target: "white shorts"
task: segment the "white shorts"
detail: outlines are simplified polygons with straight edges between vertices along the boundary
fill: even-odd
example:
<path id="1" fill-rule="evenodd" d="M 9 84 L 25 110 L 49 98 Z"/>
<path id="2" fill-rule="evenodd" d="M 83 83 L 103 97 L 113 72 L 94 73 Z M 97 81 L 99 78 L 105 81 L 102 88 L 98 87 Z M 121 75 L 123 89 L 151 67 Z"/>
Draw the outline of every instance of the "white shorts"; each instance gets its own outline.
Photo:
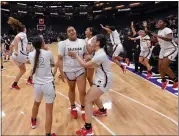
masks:
<path id="1" fill-rule="evenodd" d="M 54 100 L 56 96 L 54 83 L 52 82 L 42 85 L 36 84 L 34 84 L 34 88 L 35 100 L 37 102 L 41 102 L 41 101 L 44 95 L 45 103 L 49 103 L 49 104 L 54 102 Z"/>
<path id="2" fill-rule="evenodd" d="M 113 48 L 113 55 L 111 56 L 116 56 L 114 57 L 119 56 L 120 53 L 123 52 L 123 48 L 122 44 L 117 44 L 119 45 L 114 45 Z"/>
<path id="3" fill-rule="evenodd" d="M 81 70 L 74 72 L 64 72 L 64 73 L 66 77 L 69 81 L 77 81 L 75 80 L 86 72 L 86 70 L 85 69 L 81 69 Z"/>
<path id="4" fill-rule="evenodd" d="M 13 52 L 12 57 L 12 58 L 14 62 L 17 66 L 19 66 L 27 62 L 28 60 L 28 56 L 26 55 L 21 54 L 23 53 L 19 53 L 17 57 Z"/>
<path id="5" fill-rule="evenodd" d="M 99 88 L 103 93 L 104 91 L 104 93 L 109 91 L 110 90 L 112 86 L 112 82 L 108 82 L 105 84 L 101 84 L 102 81 L 98 82 L 100 81 L 96 82 L 98 81 L 95 82 L 92 84 Z"/>
<path id="6" fill-rule="evenodd" d="M 146 51 L 141 51 L 140 53 L 140 57 L 143 57 L 148 59 L 149 61 L 152 54 L 152 51 L 150 49 Z"/>
<path id="7" fill-rule="evenodd" d="M 176 47 L 177 48 L 172 48 L 164 50 L 161 50 L 159 55 L 159 59 L 167 58 L 172 61 L 174 60 L 178 53 L 178 48 Z"/>

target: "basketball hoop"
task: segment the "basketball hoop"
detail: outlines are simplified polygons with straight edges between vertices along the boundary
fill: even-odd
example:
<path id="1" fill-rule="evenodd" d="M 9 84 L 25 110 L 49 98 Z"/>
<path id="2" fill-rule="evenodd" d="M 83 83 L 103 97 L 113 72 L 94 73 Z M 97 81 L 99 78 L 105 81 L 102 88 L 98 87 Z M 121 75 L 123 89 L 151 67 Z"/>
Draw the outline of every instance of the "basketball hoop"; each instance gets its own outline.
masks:
<path id="1" fill-rule="evenodd" d="M 46 25 L 37 25 L 37 30 L 42 31 L 46 29 Z"/>

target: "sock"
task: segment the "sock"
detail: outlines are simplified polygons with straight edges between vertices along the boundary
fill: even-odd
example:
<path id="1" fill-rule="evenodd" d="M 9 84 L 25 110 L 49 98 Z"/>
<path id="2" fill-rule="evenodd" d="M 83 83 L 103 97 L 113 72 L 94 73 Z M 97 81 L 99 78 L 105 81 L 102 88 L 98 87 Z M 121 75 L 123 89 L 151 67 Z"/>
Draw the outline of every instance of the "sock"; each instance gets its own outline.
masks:
<path id="1" fill-rule="evenodd" d="M 36 121 L 36 118 L 32 118 L 32 121 Z"/>
<path id="2" fill-rule="evenodd" d="M 85 128 L 88 130 L 92 129 L 91 128 L 91 123 L 85 123 Z"/>
<path id="3" fill-rule="evenodd" d="M 2 69 L 5 67 L 1 66 L 1 70 Z"/>
<path id="4" fill-rule="evenodd" d="M 178 78 L 176 77 L 172 79 L 174 82 L 178 82 Z"/>
<path id="5" fill-rule="evenodd" d="M 29 76 L 28 80 L 32 80 L 32 76 Z"/>
<path id="6" fill-rule="evenodd" d="M 84 109 L 86 107 L 82 105 L 81 104 L 81 109 Z"/>
<path id="7" fill-rule="evenodd" d="M 162 82 L 166 82 L 166 79 L 164 78 L 162 78 Z"/>
<path id="8" fill-rule="evenodd" d="M 14 82 L 13 85 L 16 86 L 17 86 L 17 82 Z"/>
<path id="9" fill-rule="evenodd" d="M 47 136 L 51 136 L 51 134 L 49 133 L 47 134 L 45 135 Z"/>
<path id="10" fill-rule="evenodd" d="M 74 103 L 73 105 L 70 106 L 74 108 L 76 107 Z"/>
<path id="11" fill-rule="evenodd" d="M 149 69 L 148 73 L 152 74 L 152 71 L 150 70 Z"/>
<path id="12" fill-rule="evenodd" d="M 105 112 L 104 106 L 102 109 L 98 109 L 102 112 Z"/>

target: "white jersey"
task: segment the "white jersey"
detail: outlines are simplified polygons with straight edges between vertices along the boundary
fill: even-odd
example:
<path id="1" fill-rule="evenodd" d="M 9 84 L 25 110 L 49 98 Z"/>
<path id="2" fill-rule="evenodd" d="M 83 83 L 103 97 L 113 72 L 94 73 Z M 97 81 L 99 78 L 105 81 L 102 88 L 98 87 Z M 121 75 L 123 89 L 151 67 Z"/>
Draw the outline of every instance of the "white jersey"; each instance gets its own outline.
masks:
<path id="1" fill-rule="evenodd" d="M 40 49 L 39 63 L 37 65 L 36 71 L 34 75 L 33 76 L 33 83 L 36 84 L 46 84 L 54 81 L 54 77 L 53 76 L 51 64 L 55 64 L 54 61 L 52 54 L 52 53 L 53 52 L 42 49 Z M 35 61 L 36 50 L 33 51 L 29 53 L 29 58 L 32 68 L 33 69 Z"/>
<path id="2" fill-rule="evenodd" d="M 105 49 L 100 49 L 96 52 L 95 53 L 95 54 L 91 61 L 99 66 L 96 69 L 95 77 L 94 82 L 95 84 L 100 85 L 100 86 L 106 88 L 104 87 L 110 86 L 110 85 L 112 82 L 112 75 L 110 67 L 110 61 L 107 56 L 104 50 Z"/>
<path id="3" fill-rule="evenodd" d="M 171 41 L 166 41 L 159 38 L 158 39 L 159 44 L 161 48 L 161 50 L 163 50 L 173 48 L 175 48 L 177 46 L 175 42 L 173 40 Z M 166 27 L 163 29 L 158 31 L 158 35 L 161 36 L 165 37 L 169 34 L 172 34 L 172 39 L 173 37 L 173 33 L 171 29 Z"/>
<path id="4" fill-rule="evenodd" d="M 18 37 L 16 36 L 20 37 L 20 40 L 18 42 L 18 55 L 16 56 L 13 52 L 12 57 L 13 59 L 17 66 L 18 64 L 18 66 L 22 65 L 22 64 L 27 62 L 28 58 L 27 59 L 28 55 L 27 48 L 28 42 L 26 33 L 22 32 L 19 33 L 15 36 Z M 14 44 L 14 41 L 11 43 Z"/>
<path id="5" fill-rule="evenodd" d="M 140 47 L 141 51 L 148 51 L 150 49 L 151 45 L 150 37 L 147 35 L 143 37 L 139 36 L 136 38 L 140 38 Z"/>
<path id="6" fill-rule="evenodd" d="M 114 29 L 114 32 L 113 30 L 111 34 L 110 32 L 110 38 L 112 45 L 116 45 L 121 44 L 121 40 L 120 39 L 119 34 L 116 29 L 115 31 Z"/>
<path id="7" fill-rule="evenodd" d="M 20 37 L 20 40 L 18 42 L 18 55 L 20 53 L 24 55 L 27 55 L 27 48 L 28 42 L 26 33 L 22 32 L 19 33 L 15 36 L 18 37 L 16 36 Z M 13 40 L 13 42 L 14 42 L 14 41 Z M 12 42 L 12 44 L 13 44 L 13 43 Z"/>
<path id="8" fill-rule="evenodd" d="M 63 56 L 63 71 L 66 72 L 76 72 L 82 69 L 84 69 L 74 57 L 68 56 L 68 52 L 71 51 L 75 51 L 78 55 L 79 56 L 83 59 L 83 54 L 87 52 L 86 48 L 86 44 L 85 40 L 81 39 L 77 39 L 76 41 L 70 41 L 68 38 L 67 40 L 59 42 L 58 45 L 59 46 L 58 50 L 58 54 L 61 56 Z"/>

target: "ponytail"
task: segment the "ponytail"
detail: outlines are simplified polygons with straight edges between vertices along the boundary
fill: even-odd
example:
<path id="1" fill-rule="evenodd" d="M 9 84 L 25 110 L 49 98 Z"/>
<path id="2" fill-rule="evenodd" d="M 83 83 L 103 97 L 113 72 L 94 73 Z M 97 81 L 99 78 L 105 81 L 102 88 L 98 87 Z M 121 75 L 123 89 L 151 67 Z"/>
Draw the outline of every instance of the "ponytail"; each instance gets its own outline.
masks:
<path id="1" fill-rule="evenodd" d="M 40 51 L 43 41 L 43 39 L 39 36 L 35 37 L 34 36 L 32 43 L 36 51 L 36 54 L 34 60 L 34 65 L 32 73 L 32 75 L 35 74 L 37 66 L 39 62 Z"/>
<path id="2" fill-rule="evenodd" d="M 36 70 L 39 59 L 40 53 L 40 49 L 37 48 L 36 50 L 35 61 L 32 74 L 33 76 Z"/>
<path id="3" fill-rule="evenodd" d="M 23 32 L 25 27 L 20 21 L 12 17 L 9 17 L 8 19 L 8 23 L 13 29 L 16 33 Z"/>

